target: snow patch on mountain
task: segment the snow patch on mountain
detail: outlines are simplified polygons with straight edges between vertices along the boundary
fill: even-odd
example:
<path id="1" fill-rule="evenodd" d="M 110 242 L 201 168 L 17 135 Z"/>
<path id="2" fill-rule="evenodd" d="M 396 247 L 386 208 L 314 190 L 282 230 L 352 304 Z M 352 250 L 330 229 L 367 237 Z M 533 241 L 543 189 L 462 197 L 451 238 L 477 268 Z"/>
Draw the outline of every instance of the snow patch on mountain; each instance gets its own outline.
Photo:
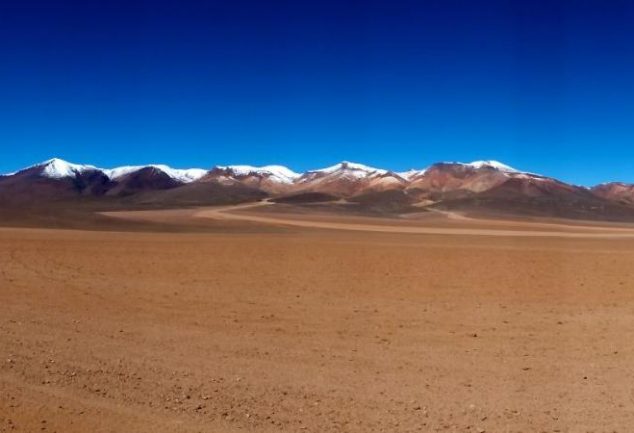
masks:
<path id="1" fill-rule="evenodd" d="M 381 169 L 358 163 L 343 161 L 332 166 L 303 173 L 297 173 L 282 165 L 268 165 L 264 166 L 238 165 L 216 166 L 215 169 L 225 171 L 228 179 L 252 175 L 261 176 L 281 184 L 302 184 L 322 179 L 326 182 L 338 179 L 353 181 L 385 177 L 396 178 L 408 182 L 423 176 L 427 173 L 428 169 L 397 172 Z M 184 183 L 194 182 L 208 174 L 208 170 L 198 168 L 184 169 L 176 169 L 163 164 L 134 165 L 105 169 L 98 168 L 92 165 L 84 165 L 71 163 L 58 158 L 54 158 L 27 168 L 28 169 L 41 168 L 40 175 L 57 179 L 76 176 L 87 171 L 100 171 L 109 178 L 115 180 L 135 172 L 149 167 L 159 170 L 177 181 Z M 511 177 L 516 177 L 524 175 L 537 178 L 544 177 L 537 174 L 521 171 L 495 160 L 481 160 L 468 163 L 454 162 L 438 163 L 442 164 L 457 164 L 475 169 L 492 169 L 497 170 Z M 2 176 L 10 176 L 17 173 L 8 173 Z"/>
<path id="2" fill-rule="evenodd" d="M 307 178 L 312 178 L 316 175 L 341 175 L 345 177 L 350 177 L 360 179 L 375 175 L 382 175 L 388 173 L 388 171 L 353 162 L 344 161 L 337 164 L 321 169 L 308 171 L 305 174 Z"/>
<path id="3" fill-rule="evenodd" d="M 493 160 L 481 160 L 479 161 L 475 161 L 468 163 L 460 163 L 460 164 L 471 167 L 476 169 L 487 168 L 492 168 L 500 171 L 507 172 L 519 172 L 516 169 L 500 162 Z"/>
<path id="4" fill-rule="evenodd" d="M 148 164 L 150 165 L 130 166 L 123 166 L 110 169 L 101 170 L 111 179 L 116 180 L 116 179 L 135 172 L 145 168 L 154 168 L 166 174 L 170 177 L 184 183 L 190 183 L 204 176 L 207 172 L 207 170 L 197 168 L 187 169 L 175 169 L 163 164 Z"/>
<path id="5" fill-rule="evenodd" d="M 257 175 L 266 176 L 282 183 L 292 183 L 302 175 L 295 172 L 284 166 L 278 165 L 270 165 L 259 167 L 247 165 L 230 165 L 228 166 L 216 166 L 216 168 L 221 170 L 230 171 L 237 176 L 248 176 L 253 174 Z"/>
<path id="6" fill-rule="evenodd" d="M 427 169 L 418 170 L 416 169 L 411 169 L 405 172 L 401 172 L 395 173 L 399 176 L 408 181 L 417 176 L 424 175 L 427 171 Z"/>
<path id="7" fill-rule="evenodd" d="M 126 166 L 109 169 L 105 169 L 90 165 L 77 164 L 66 161 L 59 158 L 54 158 L 26 168 L 20 171 L 36 168 L 41 168 L 40 176 L 57 179 L 76 176 L 87 171 L 99 171 L 112 180 L 148 167 L 152 167 L 161 171 L 176 180 L 186 183 L 194 181 L 205 175 L 208 170 L 200 169 L 175 169 L 163 164 L 156 164 L 133 166 Z M 6 177 L 20 172 L 5 174 Z"/>

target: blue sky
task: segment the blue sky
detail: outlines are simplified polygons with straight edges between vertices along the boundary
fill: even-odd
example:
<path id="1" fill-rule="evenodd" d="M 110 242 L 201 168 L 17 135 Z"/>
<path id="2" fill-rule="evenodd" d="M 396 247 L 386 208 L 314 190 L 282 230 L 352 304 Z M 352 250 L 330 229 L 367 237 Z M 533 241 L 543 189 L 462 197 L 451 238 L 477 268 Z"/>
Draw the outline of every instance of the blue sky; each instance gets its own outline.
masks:
<path id="1" fill-rule="evenodd" d="M 54 156 L 100 166 L 159 162 L 181 167 L 236 163 L 259 164 L 281 163 L 299 171 L 349 160 L 396 170 L 420 168 L 437 161 L 495 159 L 520 168 L 587 185 L 610 180 L 634 181 L 634 1 L 469 1 L 465 0 L 389 1 L 153 1 L 103 2 L 6 0 L 0 6 L 0 172 L 7 172 Z"/>

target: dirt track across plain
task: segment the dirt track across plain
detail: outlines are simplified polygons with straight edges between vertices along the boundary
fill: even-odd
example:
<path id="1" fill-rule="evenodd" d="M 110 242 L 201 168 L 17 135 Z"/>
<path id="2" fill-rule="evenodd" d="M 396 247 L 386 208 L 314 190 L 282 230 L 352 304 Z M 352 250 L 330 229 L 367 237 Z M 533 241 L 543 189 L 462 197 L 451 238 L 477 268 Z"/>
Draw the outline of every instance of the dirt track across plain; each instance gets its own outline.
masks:
<path id="1" fill-rule="evenodd" d="M 296 227 L 354 231 L 392 233 L 438 235 L 481 236 L 561 237 L 570 238 L 607 238 L 618 239 L 627 238 L 634 239 L 634 229 L 624 229 L 600 228 L 597 232 L 597 227 L 592 227 L 593 232 L 583 231 L 574 231 L 513 230 L 474 228 L 462 228 L 456 227 L 446 228 L 419 226 L 406 226 L 401 224 L 387 225 L 353 223 L 345 221 L 337 222 L 310 220 L 302 220 L 295 218 L 266 216 L 257 214 L 241 213 L 234 213 L 238 210 L 252 209 L 268 204 L 263 201 L 262 203 L 219 208 L 199 211 L 193 214 L 193 218 L 208 218 L 224 220 L 233 220 L 254 222 L 264 224 L 283 225 Z"/>
<path id="2" fill-rule="evenodd" d="M 597 225 L 570 225 L 554 223 L 519 221 L 512 222 L 470 219 L 462 216 L 453 216 L 448 212 L 439 213 L 449 223 L 443 227 L 427 225 L 424 221 L 413 225 L 411 221 L 395 219 L 381 219 L 381 225 L 367 218 L 338 217 L 336 221 L 289 213 L 271 214 L 257 211 L 266 207 L 275 205 L 267 200 L 260 202 L 200 209 L 170 210 L 129 211 L 103 212 L 110 217 L 137 221 L 187 223 L 187 220 L 206 219 L 245 222 L 267 225 L 317 229 L 428 235 L 465 236 L 541 237 L 573 238 L 622 239 L 634 239 L 634 227 L 613 227 Z M 494 227 L 482 227 L 483 223 Z"/>
<path id="3" fill-rule="evenodd" d="M 353 432 L 629 432 L 634 424 L 634 330 L 634 243 L 631 239 L 431 235 L 323 229 L 316 231 L 297 226 L 285 232 L 236 232 L 235 221 L 232 234 L 101 232 L 62 230 L 0 229 L 0 432 Z"/>

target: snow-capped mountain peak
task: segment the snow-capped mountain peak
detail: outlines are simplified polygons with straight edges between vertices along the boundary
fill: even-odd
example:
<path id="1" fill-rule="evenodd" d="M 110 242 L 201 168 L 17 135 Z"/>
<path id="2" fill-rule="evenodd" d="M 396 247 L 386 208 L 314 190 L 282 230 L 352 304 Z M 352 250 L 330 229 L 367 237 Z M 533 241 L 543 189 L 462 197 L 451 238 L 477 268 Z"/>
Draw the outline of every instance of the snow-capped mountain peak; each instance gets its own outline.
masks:
<path id="1" fill-rule="evenodd" d="M 185 183 L 192 182 L 204 176 L 207 172 L 207 170 L 197 168 L 187 169 L 175 169 L 163 164 L 147 164 L 149 165 L 131 166 L 123 166 L 110 169 L 106 169 L 102 170 L 109 178 L 114 180 L 121 177 L 145 168 L 153 168 L 159 170 L 175 180 Z"/>
<path id="2" fill-rule="evenodd" d="M 343 161 L 335 165 L 321 170 L 325 172 L 332 172 L 342 170 L 358 171 L 372 173 L 386 173 L 387 171 L 383 169 L 374 168 L 363 164 L 346 161 Z"/>
<path id="3" fill-rule="evenodd" d="M 279 182 L 291 184 L 302 175 L 295 172 L 284 166 L 278 165 L 268 165 L 259 167 L 247 165 L 230 165 L 228 166 L 216 166 L 215 168 L 220 170 L 233 172 L 232 173 L 237 176 L 248 176 L 253 174 L 270 177 Z"/>
<path id="4" fill-rule="evenodd" d="M 343 161 L 339 163 L 322 169 L 312 170 L 308 173 L 315 173 L 330 174 L 340 172 L 345 172 L 359 178 L 365 177 L 370 174 L 383 174 L 387 173 L 387 170 L 371 167 L 363 164 L 346 161 Z"/>
<path id="5" fill-rule="evenodd" d="M 35 168 L 41 168 L 40 175 L 48 178 L 59 179 L 68 177 L 72 177 L 87 171 L 100 171 L 109 178 L 113 180 L 145 168 L 151 167 L 161 171 L 174 179 L 184 183 L 188 183 L 197 180 L 206 174 L 208 170 L 193 168 L 195 169 L 175 169 L 163 164 L 155 164 L 132 166 L 124 166 L 111 169 L 103 169 L 92 165 L 78 164 L 72 163 L 59 158 L 53 158 L 43 162 L 24 169 L 22 171 Z M 8 176 L 16 173 L 11 173 L 4 176 Z"/>
<path id="6" fill-rule="evenodd" d="M 417 176 L 423 175 L 426 173 L 427 169 L 418 170 L 416 169 L 411 169 L 409 170 L 404 172 L 400 172 L 396 173 L 397 175 L 406 180 L 409 180 Z"/>
<path id="7" fill-rule="evenodd" d="M 58 158 L 52 158 L 33 167 L 42 167 L 41 175 L 50 178 L 61 178 L 75 176 L 76 174 L 91 170 L 98 170 L 97 168 L 91 165 L 83 165 L 71 163 Z"/>
<path id="8" fill-rule="evenodd" d="M 500 162 L 493 160 L 480 160 L 464 164 L 463 165 L 477 169 L 486 168 L 492 168 L 500 171 L 507 172 L 519 172 L 514 168 Z"/>

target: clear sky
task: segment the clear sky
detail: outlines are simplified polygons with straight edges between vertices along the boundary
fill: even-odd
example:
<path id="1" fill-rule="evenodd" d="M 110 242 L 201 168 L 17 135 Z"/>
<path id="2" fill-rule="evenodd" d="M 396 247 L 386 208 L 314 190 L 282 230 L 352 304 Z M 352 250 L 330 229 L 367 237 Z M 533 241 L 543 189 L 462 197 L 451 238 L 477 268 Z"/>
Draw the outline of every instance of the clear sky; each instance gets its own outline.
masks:
<path id="1" fill-rule="evenodd" d="M 258 165 L 278 162 L 298 171 L 350 160 L 396 170 L 425 167 L 434 161 L 496 159 L 516 167 L 587 185 L 610 180 L 634 181 L 634 1 L 454 0 L 258 1 L 57 1 L 3 0 L 0 7 L 0 172 L 7 172 L 55 156 L 75 162 L 106 166 L 158 162 L 180 167 L 241 163 Z"/>

